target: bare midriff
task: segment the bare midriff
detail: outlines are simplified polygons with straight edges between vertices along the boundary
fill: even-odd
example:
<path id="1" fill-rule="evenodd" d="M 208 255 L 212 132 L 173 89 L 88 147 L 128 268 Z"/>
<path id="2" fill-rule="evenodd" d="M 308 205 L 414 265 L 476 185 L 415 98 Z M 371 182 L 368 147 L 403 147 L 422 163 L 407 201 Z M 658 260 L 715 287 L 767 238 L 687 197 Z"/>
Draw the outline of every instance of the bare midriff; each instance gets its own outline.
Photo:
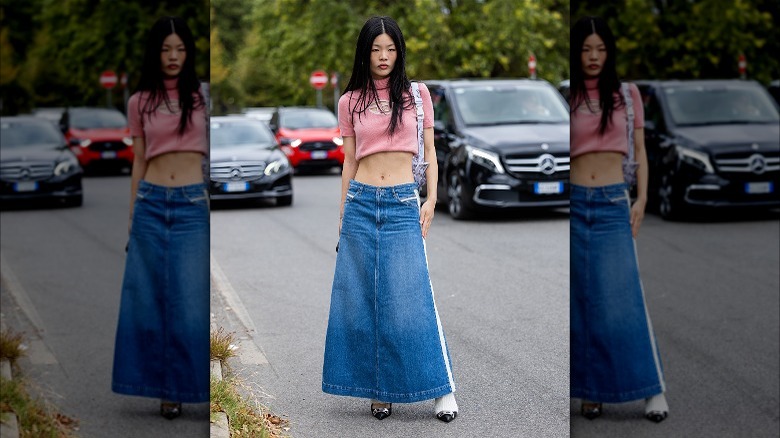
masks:
<path id="1" fill-rule="evenodd" d="M 595 187 L 609 185 L 624 182 L 622 163 L 624 155 L 618 152 L 592 152 L 577 156 L 571 160 L 570 175 L 570 180 L 572 184 L 589 187 Z"/>
<path id="2" fill-rule="evenodd" d="M 412 160 L 413 154 L 408 152 L 379 152 L 363 157 L 358 164 L 358 169 L 354 178 L 357 181 L 366 184 L 376 186 L 389 186 L 407 183 L 414 182 L 414 178 L 412 172 Z"/>
<path id="3" fill-rule="evenodd" d="M 152 158 L 148 161 L 146 172 L 143 178 L 147 182 L 161 186 L 174 187 L 182 186 L 200 183 L 204 182 L 202 165 L 203 155 L 197 152 L 170 152 Z"/>

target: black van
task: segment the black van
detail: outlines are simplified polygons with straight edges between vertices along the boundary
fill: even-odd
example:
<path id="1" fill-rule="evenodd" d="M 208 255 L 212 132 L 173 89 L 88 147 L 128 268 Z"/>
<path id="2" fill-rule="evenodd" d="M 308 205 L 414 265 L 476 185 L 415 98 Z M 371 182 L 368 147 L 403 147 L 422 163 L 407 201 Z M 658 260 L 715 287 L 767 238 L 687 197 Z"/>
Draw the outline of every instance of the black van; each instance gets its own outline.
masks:
<path id="1" fill-rule="evenodd" d="M 780 206 L 780 197 L 777 192 L 780 181 L 780 117 L 776 106 L 768 92 L 755 81 L 733 80 L 670 80 L 666 81 L 637 81 L 645 106 L 645 136 L 649 167 L 649 198 L 664 218 L 670 219 L 683 216 L 694 207 L 750 207 L 771 208 Z"/>
<path id="2" fill-rule="evenodd" d="M 528 207 L 558 208 L 569 206 L 569 108 L 556 88 L 542 80 L 514 79 L 455 79 L 426 81 L 434 104 L 434 135 L 439 175 L 438 196 L 440 201 L 447 202 L 451 217 L 464 220 L 477 211 L 501 208 Z"/>

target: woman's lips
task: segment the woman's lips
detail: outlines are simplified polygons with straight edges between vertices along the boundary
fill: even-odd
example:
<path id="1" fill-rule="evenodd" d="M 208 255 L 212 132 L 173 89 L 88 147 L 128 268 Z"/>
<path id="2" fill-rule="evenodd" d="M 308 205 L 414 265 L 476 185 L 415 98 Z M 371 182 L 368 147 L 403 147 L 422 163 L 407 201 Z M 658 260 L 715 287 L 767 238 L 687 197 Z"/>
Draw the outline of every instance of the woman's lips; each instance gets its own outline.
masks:
<path id="1" fill-rule="evenodd" d="M 382 65 L 379 65 L 379 68 L 383 70 L 388 68 L 388 66 L 384 64 L 380 64 Z"/>
<path id="2" fill-rule="evenodd" d="M 587 67 L 591 69 L 596 69 L 600 68 L 600 66 L 596 64 L 591 64 Z"/>
<path id="3" fill-rule="evenodd" d="M 179 65 L 173 64 L 169 64 L 168 67 L 168 69 L 174 70 L 179 68 Z"/>

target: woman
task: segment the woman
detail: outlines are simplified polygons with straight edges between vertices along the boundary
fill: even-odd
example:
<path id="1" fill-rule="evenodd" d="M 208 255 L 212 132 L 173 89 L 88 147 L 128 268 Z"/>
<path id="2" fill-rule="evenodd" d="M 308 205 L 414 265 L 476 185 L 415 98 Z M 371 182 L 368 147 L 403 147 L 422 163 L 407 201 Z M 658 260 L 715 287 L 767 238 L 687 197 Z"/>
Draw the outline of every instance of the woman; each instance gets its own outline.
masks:
<path id="1" fill-rule="evenodd" d="M 627 106 L 616 71 L 616 39 L 603 19 L 586 16 L 574 25 L 571 32 L 571 291 L 571 396 L 582 399 L 582 414 L 590 419 L 600 416 L 603 402 L 616 403 L 646 398 L 645 413 L 648 419 L 660 423 L 669 411 L 664 397 L 665 385 L 659 356 L 640 281 L 634 239 L 639 231 L 647 200 L 648 165 L 644 146 L 642 101 L 636 85 L 629 85 L 634 115 L 634 149 L 637 162 L 637 199 L 631 206 L 622 166 L 623 157 L 628 154 Z"/>
<path id="2" fill-rule="evenodd" d="M 351 79 L 339 101 L 338 114 L 345 155 L 342 180 L 338 254 L 332 292 L 323 371 L 323 391 L 331 394 L 370 398 L 372 415 L 381 420 L 392 414 L 392 402 L 407 403 L 435 398 L 434 413 L 439 420 L 450 422 L 458 412 L 449 355 L 435 304 L 429 275 L 424 241 L 434 215 L 438 174 L 433 143 L 433 111 L 430 93 L 423 84 L 419 85 L 424 111 L 424 156 L 430 164 L 427 170 L 427 201 L 421 205 L 412 172 L 412 157 L 418 152 L 416 111 L 409 81 L 405 72 L 405 42 L 397 23 L 389 17 L 373 17 L 366 22 L 359 34 Z"/>
<path id="3" fill-rule="evenodd" d="M 196 403 L 209 401 L 209 220 L 208 197 L 202 168 L 208 149 L 205 103 L 195 71 L 195 47 L 193 35 L 183 19 L 164 16 L 153 25 L 148 39 L 138 90 L 128 101 L 128 117 L 135 155 L 131 179 L 129 239 L 115 351 L 112 388 L 116 393 L 161 398 L 161 414 L 169 420 L 181 415 L 181 402 Z"/>

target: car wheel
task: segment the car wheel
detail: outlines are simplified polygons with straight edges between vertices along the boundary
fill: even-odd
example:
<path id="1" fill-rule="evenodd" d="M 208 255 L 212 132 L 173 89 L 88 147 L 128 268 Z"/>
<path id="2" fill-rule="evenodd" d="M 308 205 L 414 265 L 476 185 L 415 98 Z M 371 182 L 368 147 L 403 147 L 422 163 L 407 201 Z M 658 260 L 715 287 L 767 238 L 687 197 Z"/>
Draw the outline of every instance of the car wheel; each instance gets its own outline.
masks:
<path id="1" fill-rule="evenodd" d="M 661 177 L 658 189 L 658 206 L 660 215 L 666 220 L 674 220 L 681 218 L 683 207 L 683 202 L 680 191 L 675 185 L 674 176 L 673 171 L 665 170 Z"/>
<path id="2" fill-rule="evenodd" d="M 448 209 L 450 214 L 453 218 L 458 220 L 467 219 L 472 216 L 471 212 L 465 206 L 466 201 L 464 193 L 465 189 L 460 176 L 459 176 L 457 171 L 453 171 L 449 177 L 449 182 L 447 191 L 448 195 Z"/>
<path id="3" fill-rule="evenodd" d="M 288 195 L 290 196 L 285 196 L 277 197 L 276 200 L 276 205 L 279 206 L 289 206 L 292 204 L 293 200 L 293 195 Z"/>

